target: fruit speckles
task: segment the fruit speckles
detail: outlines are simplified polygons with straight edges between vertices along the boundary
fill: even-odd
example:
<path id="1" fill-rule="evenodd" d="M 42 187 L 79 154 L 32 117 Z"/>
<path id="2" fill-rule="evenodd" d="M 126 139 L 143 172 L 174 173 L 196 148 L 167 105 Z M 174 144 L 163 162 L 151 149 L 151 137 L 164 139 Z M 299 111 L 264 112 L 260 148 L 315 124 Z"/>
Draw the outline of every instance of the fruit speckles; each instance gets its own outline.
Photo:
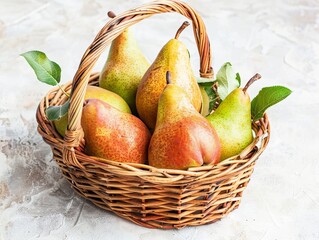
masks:
<path id="1" fill-rule="evenodd" d="M 108 104 L 96 99 L 89 99 L 87 103 L 83 108 L 82 121 L 82 126 L 85 136 L 86 142 L 85 151 L 87 154 L 115 161 L 123 162 L 146 163 L 147 157 L 147 150 L 150 137 L 150 134 L 147 128 L 141 120 L 130 114 L 121 112 L 112 107 Z"/>
<path id="2" fill-rule="evenodd" d="M 136 91 L 141 79 L 146 71 L 150 65 L 139 48 L 137 42 L 131 29 L 126 29 L 112 42 L 109 53 L 108 58 L 101 72 L 99 80 L 99 86 L 103 88 L 107 89 L 118 94 L 127 102 L 131 109 L 133 113 L 136 113 L 136 109 L 135 102 Z"/>
<path id="3" fill-rule="evenodd" d="M 184 43 L 176 39 L 170 39 L 160 51 L 153 63 L 143 77 L 138 87 L 136 97 L 136 105 L 139 116 L 146 124 L 151 129 L 155 129 L 157 109 L 159 98 L 166 84 L 165 76 L 167 71 L 171 71 L 171 82 L 183 88 L 196 110 L 199 111 L 201 107 L 201 95 L 200 90 L 193 73 L 190 62 L 187 48 Z"/>
<path id="4" fill-rule="evenodd" d="M 111 130 L 106 128 L 107 127 L 101 126 L 103 127 L 98 127 L 96 128 L 96 132 L 95 136 L 99 137 L 100 136 L 104 137 L 108 137 L 110 136 L 112 132 Z"/>
<path id="5" fill-rule="evenodd" d="M 220 155 L 220 151 L 218 151 L 220 147 L 218 138 L 215 132 L 205 120 L 201 124 L 202 118 L 197 119 L 192 117 L 187 118 L 174 123 L 164 124 L 154 132 L 150 143 L 149 152 L 149 164 L 159 168 L 184 169 L 191 167 L 201 166 L 204 162 L 208 163 L 212 162 L 214 163 L 218 162 Z M 207 153 L 207 149 L 211 149 L 213 147 L 213 151 Z M 196 135 L 200 136 L 195 137 Z"/>

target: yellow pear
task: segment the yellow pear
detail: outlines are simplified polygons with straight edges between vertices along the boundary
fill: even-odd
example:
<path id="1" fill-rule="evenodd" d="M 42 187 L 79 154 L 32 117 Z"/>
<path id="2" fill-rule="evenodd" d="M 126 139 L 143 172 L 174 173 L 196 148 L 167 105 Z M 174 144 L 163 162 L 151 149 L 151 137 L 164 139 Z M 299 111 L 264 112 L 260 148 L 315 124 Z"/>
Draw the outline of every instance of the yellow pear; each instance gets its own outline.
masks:
<path id="1" fill-rule="evenodd" d="M 175 38 L 170 40 L 161 50 L 158 54 L 155 60 L 143 77 L 138 87 L 136 98 L 136 105 L 139 116 L 146 124 L 149 128 L 153 130 L 155 126 L 157 113 L 158 102 L 161 94 L 166 84 L 165 76 L 167 71 L 171 71 L 172 83 L 183 88 L 190 100 L 196 111 L 200 111 L 201 105 L 201 95 L 200 90 L 191 68 L 189 53 L 186 47 L 178 38 L 180 33 L 188 24 L 186 21 L 177 32 Z"/>

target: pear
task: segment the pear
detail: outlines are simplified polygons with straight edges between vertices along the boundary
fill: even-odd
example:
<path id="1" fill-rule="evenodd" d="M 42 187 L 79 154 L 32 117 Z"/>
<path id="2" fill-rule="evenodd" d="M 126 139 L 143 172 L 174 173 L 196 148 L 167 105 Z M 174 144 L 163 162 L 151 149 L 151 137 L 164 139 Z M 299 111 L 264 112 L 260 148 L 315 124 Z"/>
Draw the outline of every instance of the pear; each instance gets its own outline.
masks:
<path id="1" fill-rule="evenodd" d="M 126 113 L 131 113 L 131 110 L 129 106 L 126 102 L 122 97 L 115 93 L 104 89 L 100 87 L 94 86 L 88 86 L 85 95 L 85 100 L 88 99 L 93 98 L 101 100 L 109 104 L 119 110 Z"/>
<path id="2" fill-rule="evenodd" d="M 156 123 L 157 107 L 160 96 L 166 84 L 165 77 L 167 71 L 171 71 L 172 82 L 178 86 L 182 87 L 186 92 L 197 112 L 200 111 L 201 105 L 201 95 L 200 90 L 191 68 L 189 53 L 186 47 L 182 42 L 178 40 L 179 35 L 184 28 L 190 24 L 188 22 L 184 22 L 182 26 L 178 30 L 174 39 L 172 39 L 165 44 L 148 70 L 143 77 L 138 87 L 136 98 L 136 105 L 139 116 L 146 124 L 150 129 L 154 129 Z"/>
<path id="3" fill-rule="evenodd" d="M 83 129 L 85 142 L 85 153 L 89 155 L 103 158 L 120 162 L 133 163 L 146 163 L 147 159 L 147 151 L 150 138 L 150 132 L 144 123 L 138 118 L 131 114 L 122 112 L 113 107 L 109 104 L 97 99 L 89 99 L 84 103 L 81 121 L 81 125 Z"/>
<path id="4" fill-rule="evenodd" d="M 215 164 L 219 162 L 220 156 L 220 144 L 218 136 L 212 125 L 195 109 L 186 92 L 180 87 L 174 84 L 169 81 L 169 74 L 167 74 L 167 83 L 159 99 L 157 117 L 155 130 L 151 139 L 148 151 L 148 156 L 149 164 L 154 167 L 170 169 L 179 169 L 181 170 L 206 164 Z"/>
<path id="5" fill-rule="evenodd" d="M 123 101 L 125 100 L 115 93 L 96 86 L 88 86 L 85 95 L 85 99 L 94 98 L 101 100 L 109 104 L 114 107 L 123 112 L 130 113 L 131 113 L 131 111 L 128 105 L 125 101 Z M 66 129 L 67 129 L 67 124 L 68 118 L 66 113 L 64 116 L 57 120 L 54 120 L 53 123 L 56 129 L 61 136 L 64 137 Z"/>
<path id="6" fill-rule="evenodd" d="M 221 160 L 224 160 L 230 157 L 240 154 L 253 140 L 253 136 L 251 114 L 251 103 L 250 98 L 247 92 L 248 87 L 255 81 L 261 77 L 258 73 L 252 78 L 251 78 L 244 88 L 237 88 L 230 93 L 218 107 L 215 111 L 206 117 L 214 127 L 220 139 L 221 143 Z"/>
<path id="7" fill-rule="evenodd" d="M 146 59 L 138 46 L 137 42 L 131 29 L 127 28 L 115 39 L 113 41 L 111 45 L 107 60 L 100 74 L 99 79 L 99 86 L 106 89 L 116 93 L 122 97 L 128 104 L 135 115 L 136 112 L 135 100 L 137 88 L 145 72 L 146 72 L 150 65 Z M 114 17 L 113 13 L 109 12 L 109 17 Z"/>

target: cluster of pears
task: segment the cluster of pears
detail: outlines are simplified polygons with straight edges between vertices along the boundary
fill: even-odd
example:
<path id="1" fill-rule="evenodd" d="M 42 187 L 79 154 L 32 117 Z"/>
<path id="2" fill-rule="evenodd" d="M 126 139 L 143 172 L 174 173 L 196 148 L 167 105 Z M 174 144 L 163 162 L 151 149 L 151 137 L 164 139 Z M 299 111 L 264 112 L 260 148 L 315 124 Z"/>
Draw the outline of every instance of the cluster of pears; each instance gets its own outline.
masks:
<path id="1" fill-rule="evenodd" d="M 240 153 L 253 140 L 250 111 L 250 99 L 245 89 L 235 88 L 214 112 L 207 116 L 201 115 L 202 95 L 191 67 L 189 53 L 186 47 L 178 38 L 180 34 L 189 23 L 184 22 L 177 32 L 174 38 L 168 41 L 159 52 L 154 62 L 150 65 L 138 47 L 130 29 L 126 29 L 112 43 L 107 60 L 100 75 L 98 87 L 88 86 L 83 107 L 81 122 L 84 134 L 86 154 L 116 161 L 147 164 L 158 168 L 177 169 L 186 169 L 207 164 L 216 164 L 220 161 L 229 157 Z M 58 132 L 63 136 L 66 128 L 67 116 L 55 122 Z"/>

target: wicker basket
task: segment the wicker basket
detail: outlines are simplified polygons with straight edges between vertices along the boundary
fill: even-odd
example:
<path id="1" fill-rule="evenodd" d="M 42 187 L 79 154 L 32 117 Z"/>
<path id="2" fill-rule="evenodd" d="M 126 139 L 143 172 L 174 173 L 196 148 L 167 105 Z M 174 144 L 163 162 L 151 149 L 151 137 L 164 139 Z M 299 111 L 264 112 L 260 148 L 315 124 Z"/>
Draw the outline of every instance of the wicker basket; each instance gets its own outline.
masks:
<path id="1" fill-rule="evenodd" d="M 270 127 L 266 113 L 258 122 L 253 123 L 255 138 L 252 144 L 245 149 L 240 155 L 225 160 L 214 166 L 209 165 L 193 168 L 186 171 L 180 170 L 158 169 L 147 165 L 137 164 L 126 164 L 99 158 L 88 156 L 83 153 L 83 137 L 80 122 L 85 91 L 88 84 L 97 86 L 98 80 L 98 73 L 91 74 L 92 69 L 105 47 L 126 28 L 144 19 L 156 14 L 170 12 L 180 13 L 192 21 L 194 34 L 200 57 L 200 73 L 202 77 L 213 77 L 213 72 L 211 66 L 211 56 L 209 40 L 201 17 L 188 4 L 174 0 L 160 0 L 125 12 L 110 20 L 100 31 L 83 56 L 73 81 L 63 86 L 64 90 L 71 93 L 68 128 L 64 139 L 58 134 L 50 121 L 46 118 L 45 111 L 47 107 L 62 104 L 67 100 L 61 89 L 57 88 L 50 91 L 40 103 L 37 112 L 38 130 L 45 142 L 51 146 L 54 158 L 65 177 L 79 194 L 101 208 L 111 211 L 120 216 L 144 227 L 168 229 L 207 224 L 217 221 L 239 206 L 242 194 L 249 181 L 256 161 L 267 145 L 269 140 Z"/>

